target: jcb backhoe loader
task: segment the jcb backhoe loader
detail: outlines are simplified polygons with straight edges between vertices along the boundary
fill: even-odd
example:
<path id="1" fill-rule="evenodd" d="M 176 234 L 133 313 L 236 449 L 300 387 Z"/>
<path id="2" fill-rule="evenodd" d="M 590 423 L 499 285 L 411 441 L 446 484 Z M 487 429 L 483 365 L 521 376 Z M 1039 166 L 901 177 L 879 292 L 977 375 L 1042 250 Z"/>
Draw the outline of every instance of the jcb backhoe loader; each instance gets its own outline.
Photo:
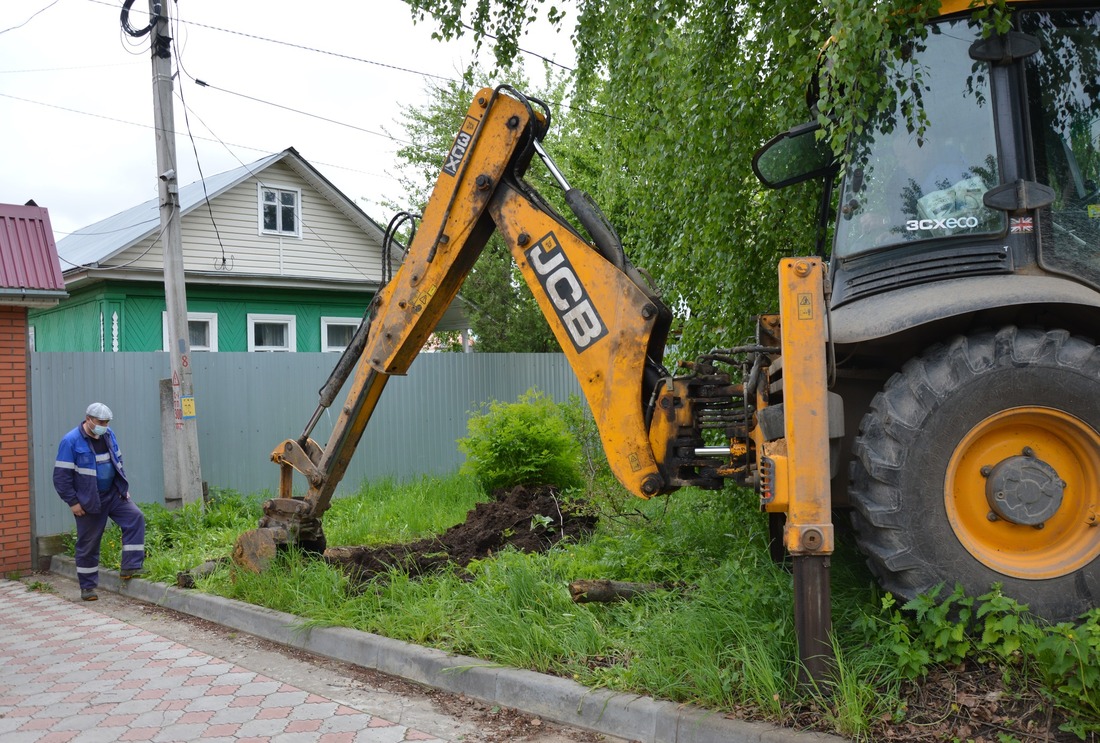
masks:
<path id="1" fill-rule="evenodd" d="M 812 678 L 825 673 L 830 655 L 829 558 L 834 546 L 833 509 L 850 508 L 860 547 L 885 588 L 907 599 L 945 582 L 977 595 L 996 583 L 1041 616 L 1063 620 L 1100 603 L 1100 354 L 1090 337 L 1100 325 L 1100 17 L 1095 7 L 1020 3 L 1010 32 L 985 38 L 964 3 L 956 2 L 905 53 L 905 64 L 921 67 L 928 127 L 919 141 L 889 115 L 854 150 L 840 184 L 831 261 L 812 256 L 783 259 L 779 267 L 780 312 L 759 317 L 755 343 L 712 351 L 674 376 L 661 363 L 672 314 L 626 255 L 613 230 L 586 194 L 572 189 L 541 146 L 550 116 L 541 104 L 505 87 L 478 92 L 444 161 L 437 184 L 398 273 L 377 295 L 354 341 L 321 393 L 320 407 L 300 437 L 283 442 L 271 456 L 281 467 L 279 497 L 266 503 L 259 528 L 241 536 L 233 553 L 238 564 L 259 570 L 285 542 L 323 549 L 322 517 L 389 377 L 405 373 L 495 229 L 503 236 L 583 388 L 615 476 L 644 499 L 687 486 L 718 488 L 727 480 L 755 488 L 793 558 L 799 655 Z M 766 186 L 782 187 L 820 176 L 826 183 L 822 222 L 836 168 L 810 123 L 781 134 L 758 151 L 753 167 Z M 560 216 L 522 177 L 536 155 L 548 166 L 585 233 Z M 321 447 L 309 434 L 354 367 L 355 377 L 328 443 Z M 293 469 L 307 477 L 308 493 L 293 497 Z"/>

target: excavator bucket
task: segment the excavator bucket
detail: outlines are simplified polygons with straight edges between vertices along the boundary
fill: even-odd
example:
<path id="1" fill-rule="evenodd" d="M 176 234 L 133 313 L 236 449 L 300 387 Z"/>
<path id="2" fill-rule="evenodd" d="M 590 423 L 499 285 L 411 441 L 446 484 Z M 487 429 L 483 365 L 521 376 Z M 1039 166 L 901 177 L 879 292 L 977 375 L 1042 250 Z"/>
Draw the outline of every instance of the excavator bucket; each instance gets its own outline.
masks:
<path id="1" fill-rule="evenodd" d="M 287 543 L 288 539 L 287 531 L 282 528 L 258 528 L 242 533 L 238 538 L 233 550 L 232 557 L 235 564 L 255 573 L 263 572 L 275 556 L 279 545 Z"/>

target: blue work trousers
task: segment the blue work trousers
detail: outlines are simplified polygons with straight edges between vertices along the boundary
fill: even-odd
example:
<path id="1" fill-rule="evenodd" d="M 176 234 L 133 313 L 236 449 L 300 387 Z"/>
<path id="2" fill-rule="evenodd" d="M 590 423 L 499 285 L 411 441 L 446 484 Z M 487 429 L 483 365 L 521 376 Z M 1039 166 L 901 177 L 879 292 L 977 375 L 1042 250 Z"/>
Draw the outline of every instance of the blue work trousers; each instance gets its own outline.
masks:
<path id="1" fill-rule="evenodd" d="M 109 517 L 120 527 L 122 535 L 121 568 L 135 570 L 142 568 L 144 559 L 144 545 L 145 523 L 143 514 L 132 500 L 123 498 L 115 487 L 109 493 L 100 495 L 101 509 L 99 513 L 75 517 L 77 532 L 77 541 L 75 551 L 75 561 L 79 585 L 83 590 L 97 587 L 101 542 Z"/>

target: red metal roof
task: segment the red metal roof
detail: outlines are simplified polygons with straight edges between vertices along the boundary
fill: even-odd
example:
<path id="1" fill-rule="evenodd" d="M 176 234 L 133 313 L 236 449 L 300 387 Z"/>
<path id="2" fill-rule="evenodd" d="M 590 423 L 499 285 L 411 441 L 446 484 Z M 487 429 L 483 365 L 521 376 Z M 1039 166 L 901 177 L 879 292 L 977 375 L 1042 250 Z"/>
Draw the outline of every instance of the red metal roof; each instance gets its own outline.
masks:
<path id="1" fill-rule="evenodd" d="M 30 295 L 38 298 L 67 296 L 53 233 L 47 209 L 36 206 L 23 206 L 0 204 L 0 301 L 12 298 L 13 292 L 26 292 Z"/>

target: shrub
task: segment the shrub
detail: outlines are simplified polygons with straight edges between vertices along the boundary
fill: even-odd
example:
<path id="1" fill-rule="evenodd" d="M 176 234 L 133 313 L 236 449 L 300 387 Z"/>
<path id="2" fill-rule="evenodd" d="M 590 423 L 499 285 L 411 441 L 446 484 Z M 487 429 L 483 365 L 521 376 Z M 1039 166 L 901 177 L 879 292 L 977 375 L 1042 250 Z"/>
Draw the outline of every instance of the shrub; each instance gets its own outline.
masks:
<path id="1" fill-rule="evenodd" d="M 580 455 L 579 462 L 586 489 L 592 490 L 602 481 L 614 478 L 603 447 L 599 432 L 591 412 L 579 395 L 571 394 L 567 402 L 559 405 L 562 416 L 571 434 L 577 442 Z"/>
<path id="2" fill-rule="evenodd" d="M 467 458 L 461 471 L 473 476 L 486 492 L 518 485 L 552 485 L 563 489 L 577 487 L 583 483 L 579 468 L 580 447 L 572 435 L 559 407 L 548 397 L 534 388 L 520 396 L 515 403 L 491 401 L 472 414 L 468 427 L 468 436 L 459 440 L 460 448 Z"/>

